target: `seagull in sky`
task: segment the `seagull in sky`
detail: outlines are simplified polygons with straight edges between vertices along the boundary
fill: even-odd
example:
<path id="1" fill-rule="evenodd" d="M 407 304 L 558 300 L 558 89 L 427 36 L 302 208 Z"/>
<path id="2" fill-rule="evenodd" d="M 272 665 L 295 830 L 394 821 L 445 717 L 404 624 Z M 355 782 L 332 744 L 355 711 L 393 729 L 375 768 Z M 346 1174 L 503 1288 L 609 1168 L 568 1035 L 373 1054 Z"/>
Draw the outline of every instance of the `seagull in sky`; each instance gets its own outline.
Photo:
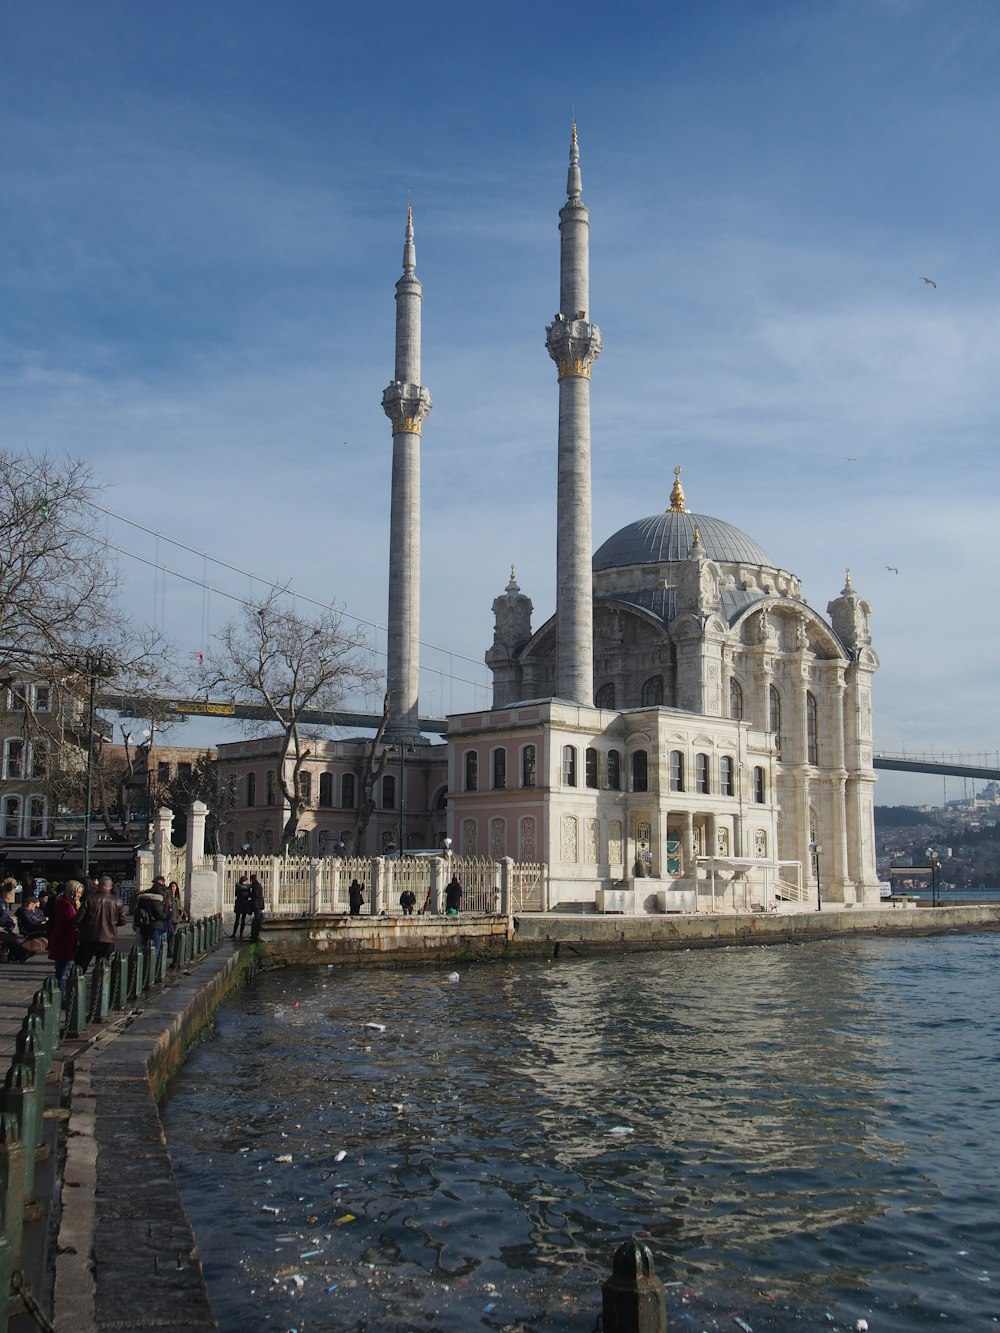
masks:
<path id="1" fill-rule="evenodd" d="M 937 282 L 925 276 L 921 279 L 923 283 L 933 286 L 935 289 L 937 286 Z"/>
<path id="2" fill-rule="evenodd" d="M 857 461 L 857 457 L 847 456 L 845 461 Z"/>
<path id="3" fill-rule="evenodd" d="M 897 567 L 890 566 L 886 566 L 887 571 L 892 572 L 897 575 L 899 572 Z"/>

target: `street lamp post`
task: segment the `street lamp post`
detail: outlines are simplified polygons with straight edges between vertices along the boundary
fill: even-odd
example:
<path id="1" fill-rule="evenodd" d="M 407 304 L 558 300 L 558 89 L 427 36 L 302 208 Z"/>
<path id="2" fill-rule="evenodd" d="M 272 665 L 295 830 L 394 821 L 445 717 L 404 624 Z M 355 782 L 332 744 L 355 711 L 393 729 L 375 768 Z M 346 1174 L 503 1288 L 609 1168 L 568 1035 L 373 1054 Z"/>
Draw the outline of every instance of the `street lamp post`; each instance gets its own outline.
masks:
<path id="1" fill-rule="evenodd" d="M 820 882 L 820 856 L 823 848 L 813 840 L 809 845 L 809 849 L 813 856 L 815 873 L 817 901 L 816 911 L 822 911 L 822 904 Z"/>
<path id="2" fill-rule="evenodd" d="M 939 904 L 940 862 L 939 856 L 933 848 L 927 848 L 926 852 L 928 859 L 931 873 L 932 907 L 937 907 Z"/>
<path id="3" fill-rule="evenodd" d="M 105 660 L 104 650 L 99 648 L 94 652 L 88 652 L 84 660 L 85 669 L 89 677 L 89 729 L 85 813 L 85 834 L 83 864 L 83 874 L 85 882 L 89 877 L 90 867 L 92 811 L 95 750 L 94 741 L 96 698 L 96 687 L 98 676 L 107 677 L 113 674 L 111 667 Z"/>

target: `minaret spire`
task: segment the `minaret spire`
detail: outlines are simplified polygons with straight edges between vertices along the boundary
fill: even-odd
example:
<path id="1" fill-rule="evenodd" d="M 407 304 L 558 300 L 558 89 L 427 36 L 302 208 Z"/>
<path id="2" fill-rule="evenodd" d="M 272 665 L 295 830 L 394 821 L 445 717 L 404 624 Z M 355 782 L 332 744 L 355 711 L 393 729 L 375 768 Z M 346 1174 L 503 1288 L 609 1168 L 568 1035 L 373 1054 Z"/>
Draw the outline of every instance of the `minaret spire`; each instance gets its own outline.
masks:
<path id="1" fill-rule="evenodd" d="M 395 380 L 384 390 L 382 405 L 392 424 L 393 447 L 391 493 L 388 616 L 387 687 L 391 696 L 387 734 L 402 736 L 418 732 L 420 523 L 420 441 L 422 426 L 432 407 L 430 392 L 420 385 L 421 363 L 421 318 L 422 286 L 416 275 L 412 206 L 408 204 L 401 275 L 396 284 Z"/>
<path id="2" fill-rule="evenodd" d="M 547 329 L 546 346 L 559 371 L 559 399 L 557 515 L 556 692 L 561 697 L 589 706 L 593 701 L 592 511 L 591 492 L 590 384 L 591 368 L 601 352 L 601 335 L 597 326 L 589 322 L 589 212 L 583 203 L 576 122 L 572 128 L 566 202 L 560 212 L 560 311 Z"/>

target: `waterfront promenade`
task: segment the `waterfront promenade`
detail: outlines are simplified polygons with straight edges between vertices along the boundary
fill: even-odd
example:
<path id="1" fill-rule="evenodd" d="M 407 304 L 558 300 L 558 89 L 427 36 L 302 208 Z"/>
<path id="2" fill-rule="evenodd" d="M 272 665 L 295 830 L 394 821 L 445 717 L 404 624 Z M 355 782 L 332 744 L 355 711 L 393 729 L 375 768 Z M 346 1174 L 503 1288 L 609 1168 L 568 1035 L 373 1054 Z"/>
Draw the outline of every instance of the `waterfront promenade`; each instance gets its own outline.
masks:
<path id="1" fill-rule="evenodd" d="M 201 1330 L 217 1327 L 201 1272 L 196 1240 L 179 1196 L 157 1109 L 157 1099 L 192 1043 L 210 1027 L 215 1009 L 237 982 L 249 953 L 225 939 L 218 949 L 186 966 L 128 1010 L 60 1045 L 46 1088 L 46 1146 L 36 1167 L 35 1205 L 25 1229 L 23 1269 L 26 1281 L 57 1332 L 162 1328 Z M 1000 903 L 931 909 L 911 908 L 662 918 L 533 914 L 516 919 L 504 942 L 507 958 L 590 954 L 794 942 L 858 932 L 902 935 L 1000 928 Z M 297 924 L 300 940 L 307 930 L 322 931 L 322 948 L 314 951 L 312 962 L 426 964 L 435 958 L 431 950 L 359 950 L 354 931 L 379 932 L 381 920 L 345 917 Z M 0 1047 L 11 1059 L 15 1037 L 30 1001 L 52 968 L 41 954 L 26 963 L 0 966 Z M 497 957 L 498 936 L 471 917 L 459 921 L 464 961 Z M 291 923 L 274 920 L 264 926 L 263 946 L 277 963 L 285 958 Z M 8 1325 L 18 1331 L 45 1327 L 26 1314 L 17 1314 Z M 455 922 L 450 923 L 451 938 L 436 956 L 442 963 L 456 955 Z M 405 929 L 433 934 L 434 920 L 415 918 Z M 344 932 L 345 953 L 330 948 L 340 931 Z M 398 920 L 384 927 L 398 940 Z"/>

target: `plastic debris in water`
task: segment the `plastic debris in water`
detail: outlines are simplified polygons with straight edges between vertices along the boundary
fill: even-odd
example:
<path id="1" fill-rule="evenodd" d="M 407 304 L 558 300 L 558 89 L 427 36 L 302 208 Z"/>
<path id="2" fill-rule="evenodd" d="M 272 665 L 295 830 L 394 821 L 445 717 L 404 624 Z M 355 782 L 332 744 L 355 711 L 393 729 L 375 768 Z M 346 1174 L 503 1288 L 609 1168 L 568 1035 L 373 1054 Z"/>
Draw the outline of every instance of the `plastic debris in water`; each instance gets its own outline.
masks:
<path id="1" fill-rule="evenodd" d="M 335 1154 L 334 1161 L 339 1163 L 345 1159 L 347 1155 L 345 1150 L 341 1149 Z"/>
<path id="2" fill-rule="evenodd" d="M 282 1154 L 274 1159 L 276 1163 L 290 1163 L 294 1160 L 291 1154 Z"/>
<path id="3" fill-rule="evenodd" d="M 356 1216 L 350 1213 L 346 1213 L 336 1220 L 334 1224 L 337 1226 L 341 1226 L 346 1225 L 356 1220 Z"/>
<path id="4" fill-rule="evenodd" d="M 264 1205 L 262 1207 L 262 1211 L 275 1216 L 279 1216 L 280 1210 L 278 1207 Z"/>
<path id="5" fill-rule="evenodd" d="M 734 1316 L 734 1323 L 745 1333 L 753 1333 L 751 1325 L 738 1316 Z"/>
<path id="6" fill-rule="evenodd" d="M 323 1252 L 319 1249 L 314 1249 L 312 1250 L 300 1253 L 300 1259 L 305 1259 L 317 1256 Z"/>
<path id="7" fill-rule="evenodd" d="M 483 1308 L 483 1313 L 491 1313 L 495 1310 L 496 1306 L 494 1302 L 490 1302 L 485 1304 Z"/>
<path id="8" fill-rule="evenodd" d="M 608 1133 L 612 1135 L 623 1136 L 634 1134 L 634 1128 L 626 1126 L 614 1126 L 608 1130 Z"/>
<path id="9" fill-rule="evenodd" d="M 327 1294 L 331 1293 L 337 1289 L 338 1285 L 337 1283 L 332 1283 L 327 1285 L 324 1289 Z"/>
<path id="10" fill-rule="evenodd" d="M 868 1333 L 869 1325 L 867 1320 L 863 1318 L 859 1318 L 856 1322 L 854 1326 L 856 1333 Z"/>
<path id="11" fill-rule="evenodd" d="M 366 1022 L 364 1026 L 367 1029 L 379 1032 L 384 1032 L 387 1025 L 375 1022 Z"/>
<path id="12" fill-rule="evenodd" d="M 456 983 L 460 982 L 460 974 L 453 971 L 447 975 L 446 980 L 450 983 Z"/>

